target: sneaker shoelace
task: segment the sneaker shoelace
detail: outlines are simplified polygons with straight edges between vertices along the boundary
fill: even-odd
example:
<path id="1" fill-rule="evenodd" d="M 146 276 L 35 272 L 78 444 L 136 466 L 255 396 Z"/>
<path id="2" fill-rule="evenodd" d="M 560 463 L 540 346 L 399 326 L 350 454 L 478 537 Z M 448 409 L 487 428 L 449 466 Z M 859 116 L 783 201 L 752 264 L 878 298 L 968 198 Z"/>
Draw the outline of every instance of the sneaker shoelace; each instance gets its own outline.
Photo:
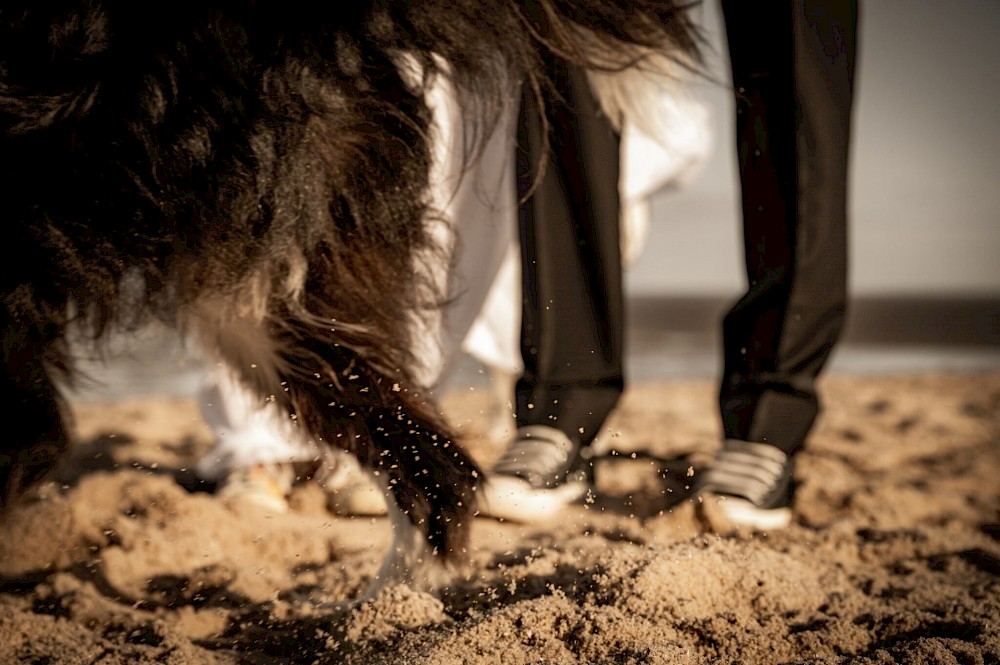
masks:
<path id="1" fill-rule="evenodd" d="M 707 471 L 701 490 L 709 492 L 745 498 L 758 507 L 765 507 L 769 498 L 787 478 L 788 473 L 787 466 L 788 459 L 785 453 L 770 445 L 739 441 L 727 441 L 712 467 Z"/>

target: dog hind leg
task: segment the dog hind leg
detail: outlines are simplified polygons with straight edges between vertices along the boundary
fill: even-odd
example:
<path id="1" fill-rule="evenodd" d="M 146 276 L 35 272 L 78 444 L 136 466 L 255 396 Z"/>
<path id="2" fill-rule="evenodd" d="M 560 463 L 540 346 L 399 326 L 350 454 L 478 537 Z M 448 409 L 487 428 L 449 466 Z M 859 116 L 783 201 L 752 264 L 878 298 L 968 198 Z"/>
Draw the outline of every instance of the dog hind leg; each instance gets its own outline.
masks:
<path id="1" fill-rule="evenodd" d="M 387 492 L 394 541 L 366 597 L 385 585 L 401 582 L 420 588 L 437 588 L 446 578 L 446 567 L 464 554 L 474 509 L 479 473 L 474 463 L 453 440 L 431 401 L 411 388 L 405 371 L 392 372 L 361 350 L 373 346 L 347 334 L 333 338 L 329 329 L 288 316 L 260 325 L 230 325 L 214 330 L 213 344 L 248 385 L 264 399 L 277 402 L 313 440 L 325 445 L 335 445 L 355 455 Z"/>
<path id="2" fill-rule="evenodd" d="M 0 380 L 0 401 L 8 428 L 7 434 L 0 439 L 0 512 L 5 510 L 29 489 L 40 481 L 52 470 L 67 448 L 67 438 L 62 419 L 63 408 L 53 381 L 53 375 L 67 368 L 62 342 L 62 325 L 51 321 L 55 318 L 41 315 L 42 311 L 62 311 L 58 308 L 47 309 L 43 302 L 25 302 L 15 294 L 6 298 L 0 313 L 0 340 L 5 371 Z"/>

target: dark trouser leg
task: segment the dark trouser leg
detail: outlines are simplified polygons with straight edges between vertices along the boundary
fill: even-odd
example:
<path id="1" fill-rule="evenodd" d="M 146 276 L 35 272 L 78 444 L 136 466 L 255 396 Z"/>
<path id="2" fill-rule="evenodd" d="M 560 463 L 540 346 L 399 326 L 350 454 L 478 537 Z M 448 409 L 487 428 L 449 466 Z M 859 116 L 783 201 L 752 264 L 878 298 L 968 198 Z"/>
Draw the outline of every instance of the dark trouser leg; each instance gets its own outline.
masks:
<path id="1" fill-rule="evenodd" d="M 619 241 L 618 138 L 592 98 L 584 73 L 559 61 L 551 67 L 552 81 L 565 103 L 549 99 L 551 118 L 549 162 L 540 182 L 534 183 L 545 134 L 530 91 L 524 91 L 518 129 L 518 191 L 522 199 L 534 184 L 532 196 L 519 208 L 523 293 L 522 348 L 525 370 L 516 387 L 517 424 L 554 426 L 585 445 L 591 442 L 622 393 L 623 300 Z"/>
<path id="2" fill-rule="evenodd" d="M 724 319 L 725 366 L 720 399 L 725 438 L 771 443 L 791 455 L 800 448 L 820 409 L 814 381 L 827 359 L 841 330 L 846 304 L 846 184 L 857 12 L 857 2 L 797 0 L 787 3 L 748 3 L 741 0 L 723 0 L 734 82 L 737 89 L 737 144 L 741 178 L 748 291 Z"/>

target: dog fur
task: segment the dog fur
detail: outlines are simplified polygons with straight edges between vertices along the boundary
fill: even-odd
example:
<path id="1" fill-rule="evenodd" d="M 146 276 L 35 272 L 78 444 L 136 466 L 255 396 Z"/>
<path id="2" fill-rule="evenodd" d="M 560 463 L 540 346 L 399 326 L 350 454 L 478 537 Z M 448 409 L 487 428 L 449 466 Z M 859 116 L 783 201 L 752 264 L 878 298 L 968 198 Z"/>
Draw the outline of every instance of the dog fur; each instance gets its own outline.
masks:
<path id="1" fill-rule="evenodd" d="M 682 54 L 696 51 L 696 39 L 682 9 L 671 1 L 555 0 L 364 2 L 256 1 L 184 3 L 77 0 L 1 1 L 0 8 L 0 198 L 4 232 L 0 319 L 5 374 L 0 379 L 0 407 L 10 428 L 0 443 L 0 508 L 4 508 L 45 476 L 68 446 L 56 383 L 73 381 L 73 365 L 65 344 L 68 326 L 77 326 L 93 337 L 158 316 L 201 338 L 262 397 L 279 403 L 313 439 L 345 448 L 382 479 L 395 502 L 397 535 L 379 578 L 411 580 L 432 562 L 461 556 L 474 510 L 478 472 L 412 379 L 411 319 L 441 302 L 424 281 L 421 261 L 435 260 L 430 230 L 441 219 L 427 202 L 433 128 L 424 96 L 435 77 L 447 76 L 477 136 L 487 136 L 508 98 L 503 81 L 523 81 L 538 93 L 546 89 L 543 62 L 555 56 L 592 69 L 613 70 L 634 65 L 651 52 Z M 480 140 L 471 142 L 467 159 L 475 159 Z M 122 284 L 140 281 L 140 296 Z"/>

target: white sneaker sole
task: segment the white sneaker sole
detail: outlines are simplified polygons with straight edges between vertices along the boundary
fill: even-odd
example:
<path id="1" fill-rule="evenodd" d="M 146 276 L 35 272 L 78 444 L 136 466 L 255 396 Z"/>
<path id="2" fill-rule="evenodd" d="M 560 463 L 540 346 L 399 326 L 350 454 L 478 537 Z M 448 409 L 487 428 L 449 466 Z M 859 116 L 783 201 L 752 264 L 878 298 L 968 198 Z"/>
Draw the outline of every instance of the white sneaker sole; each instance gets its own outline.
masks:
<path id="1" fill-rule="evenodd" d="M 787 528 L 792 523 L 793 511 L 789 508 L 761 509 L 745 499 L 717 495 L 704 497 L 703 502 L 712 502 L 712 508 L 711 512 L 715 512 L 735 526 L 750 528 L 761 531 L 773 531 Z"/>
<path id="2" fill-rule="evenodd" d="M 528 524 L 548 520 L 556 516 L 567 506 L 585 495 L 589 487 L 588 483 L 581 481 L 571 481 L 552 489 L 540 489 L 532 487 L 525 480 L 512 476 L 498 475 L 486 478 L 482 486 L 479 501 L 479 514 L 493 518 Z"/>

